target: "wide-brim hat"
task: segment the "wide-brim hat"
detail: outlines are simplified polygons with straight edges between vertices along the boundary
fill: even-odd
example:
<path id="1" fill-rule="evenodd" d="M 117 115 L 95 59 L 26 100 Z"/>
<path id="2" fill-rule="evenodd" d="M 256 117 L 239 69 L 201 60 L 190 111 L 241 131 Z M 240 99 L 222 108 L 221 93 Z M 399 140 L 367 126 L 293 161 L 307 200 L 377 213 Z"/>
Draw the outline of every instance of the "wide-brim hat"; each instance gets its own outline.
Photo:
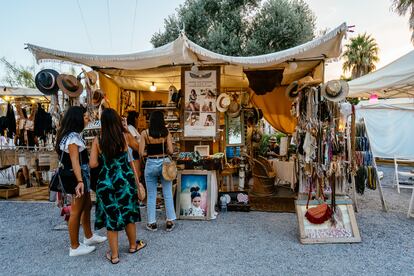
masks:
<path id="1" fill-rule="evenodd" d="M 88 78 L 89 82 L 90 85 L 93 86 L 97 83 L 98 77 L 97 72 L 95 71 L 88 71 L 90 72 L 86 72 L 86 77 Z"/>
<path id="2" fill-rule="evenodd" d="M 83 86 L 79 80 L 75 77 L 71 75 L 64 74 L 60 74 L 57 78 L 57 82 L 59 87 L 63 93 L 64 93 L 70 97 L 78 97 L 83 91 Z"/>
<path id="3" fill-rule="evenodd" d="M 57 82 L 57 80 L 59 73 L 56 71 L 52 69 L 44 69 L 37 73 L 35 77 L 35 84 L 38 90 L 44 94 L 49 96 L 57 93 L 59 89 Z"/>
<path id="4" fill-rule="evenodd" d="M 229 106 L 228 110 L 227 111 L 227 115 L 230 117 L 235 118 L 239 116 L 241 111 L 241 105 L 236 101 L 232 101 Z"/>
<path id="5" fill-rule="evenodd" d="M 104 99 L 104 93 L 100 90 L 98 89 L 94 91 L 92 95 L 92 104 L 97 105 L 99 105 L 102 101 L 103 97 Z"/>
<path id="6" fill-rule="evenodd" d="M 299 94 L 303 89 L 309 86 L 318 84 L 321 82 L 318 80 L 314 80 L 313 77 L 309 76 L 306 76 L 302 78 L 289 84 L 289 85 L 286 89 L 286 96 L 292 100 L 294 100 Z"/>
<path id="7" fill-rule="evenodd" d="M 231 103 L 231 100 L 229 95 L 225 93 L 221 93 L 218 97 L 216 101 L 216 107 L 219 112 L 226 112 L 228 109 Z"/>
<path id="8" fill-rule="evenodd" d="M 345 99 L 349 92 L 349 86 L 347 82 L 343 80 L 331 80 L 321 86 L 321 93 L 323 97 L 330 101 L 337 102 L 341 101 L 341 100 Z"/>

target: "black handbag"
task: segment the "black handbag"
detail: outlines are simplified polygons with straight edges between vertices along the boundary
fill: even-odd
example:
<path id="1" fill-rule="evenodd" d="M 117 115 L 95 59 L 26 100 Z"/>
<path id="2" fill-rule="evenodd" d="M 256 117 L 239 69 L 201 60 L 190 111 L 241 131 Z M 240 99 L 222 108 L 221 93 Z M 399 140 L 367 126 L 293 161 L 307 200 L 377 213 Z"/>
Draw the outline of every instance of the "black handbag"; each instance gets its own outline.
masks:
<path id="1" fill-rule="evenodd" d="M 63 167 L 62 162 L 64 152 L 62 151 L 61 157 L 59 163 L 59 167 L 52 177 L 50 183 L 49 187 L 51 191 L 64 193 L 65 194 L 76 194 L 76 191 L 75 191 L 77 183 L 77 179 L 74 173 L 73 169 L 65 168 Z"/>

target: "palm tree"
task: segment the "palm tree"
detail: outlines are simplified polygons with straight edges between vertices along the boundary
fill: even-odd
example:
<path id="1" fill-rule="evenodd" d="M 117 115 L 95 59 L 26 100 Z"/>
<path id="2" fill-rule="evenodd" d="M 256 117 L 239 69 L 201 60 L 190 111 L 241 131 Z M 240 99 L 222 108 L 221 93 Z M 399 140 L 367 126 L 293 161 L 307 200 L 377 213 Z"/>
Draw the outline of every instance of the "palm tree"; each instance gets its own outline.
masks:
<path id="1" fill-rule="evenodd" d="M 411 40 L 414 44 L 414 0 L 393 0 L 392 9 L 396 12 L 401 16 L 405 16 L 408 12 L 410 14 L 409 23 L 410 30 L 413 32 L 412 34 Z"/>
<path id="2" fill-rule="evenodd" d="M 342 56 L 345 60 L 343 67 L 343 72 L 350 71 L 351 73 L 351 78 L 354 79 L 362 76 L 376 69 L 375 63 L 379 62 L 378 51 L 379 53 L 379 48 L 374 38 L 373 38 L 365 33 L 350 39 L 349 43 L 345 45 L 345 50 Z"/>

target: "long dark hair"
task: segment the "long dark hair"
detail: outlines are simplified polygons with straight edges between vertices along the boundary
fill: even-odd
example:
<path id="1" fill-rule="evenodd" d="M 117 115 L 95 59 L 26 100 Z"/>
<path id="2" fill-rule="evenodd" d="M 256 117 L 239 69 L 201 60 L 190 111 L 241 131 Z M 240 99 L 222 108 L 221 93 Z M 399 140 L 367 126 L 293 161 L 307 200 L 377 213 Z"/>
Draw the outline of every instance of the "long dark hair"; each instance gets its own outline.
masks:
<path id="1" fill-rule="evenodd" d="M 124 135 L 125 130 L 122 124 L 122 120 L 118 113 L 114 109 L 110 108 L 103 109 L 101 116 L 101 131 L 100 148 L 102 152 L 106 158 L 111 159 L 118 155 L 121 151 L 122 153 L 126 147 Z"/>
<path id="2" fill-rule="evenodd" d="M 168 130 L 165 125 L 164 116 L 163 112 L 159 111 L 153 111 L 150 116 L 149 129 L 149 135 L 154 138 L 158 138 L 165 137 L 168 135 Z"/>
<path id="3" fill-rule="evenodd" d="M 81 133 L 84 128 L 84 114 L 86 111 L 86 109 L 82 107 L 78 106 L 73 106 L 68 109 L 63 118 L 61 122 L 59 130 L 57 132 L 57 139 L 55 148 L 57 152 L 60 152 L 60 143 L 65 136 L 72 132 L 74 132 Z"/>
<path id="4" fill-rule="evenodd" d="M 127 124 L 136 127 L 136 118 L 138 117 L 138 113 L 135 111 L 129 111 L 127 117 Z"/>

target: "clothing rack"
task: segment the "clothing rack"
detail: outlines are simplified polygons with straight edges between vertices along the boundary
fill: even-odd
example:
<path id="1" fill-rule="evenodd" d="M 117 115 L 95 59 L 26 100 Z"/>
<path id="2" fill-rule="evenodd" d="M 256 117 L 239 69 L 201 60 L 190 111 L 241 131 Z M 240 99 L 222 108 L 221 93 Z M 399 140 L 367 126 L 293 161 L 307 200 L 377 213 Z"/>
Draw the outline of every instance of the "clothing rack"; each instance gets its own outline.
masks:
<path id="1" fill-rule="evenodd" d="M 363 117 L 359 122 L 356 123 L 357 127 L 356 129 L 355 146 L 355 156 L 354 156 L 357 168 L 366 167 L 368 172 L 371 173 L 371 166 L 375 170 L 376 188 L 378 189 L 383 210 L 383 211 L 387 212 L 388 210 L 384 197 L 381 182 L 378 173 L 378 168 L 373 154 L 369 137 Z M 355 184 L 355 175 L 353 175 L 353 181 Z M 367 177 L 370 178 L 369 174 Z"/>

